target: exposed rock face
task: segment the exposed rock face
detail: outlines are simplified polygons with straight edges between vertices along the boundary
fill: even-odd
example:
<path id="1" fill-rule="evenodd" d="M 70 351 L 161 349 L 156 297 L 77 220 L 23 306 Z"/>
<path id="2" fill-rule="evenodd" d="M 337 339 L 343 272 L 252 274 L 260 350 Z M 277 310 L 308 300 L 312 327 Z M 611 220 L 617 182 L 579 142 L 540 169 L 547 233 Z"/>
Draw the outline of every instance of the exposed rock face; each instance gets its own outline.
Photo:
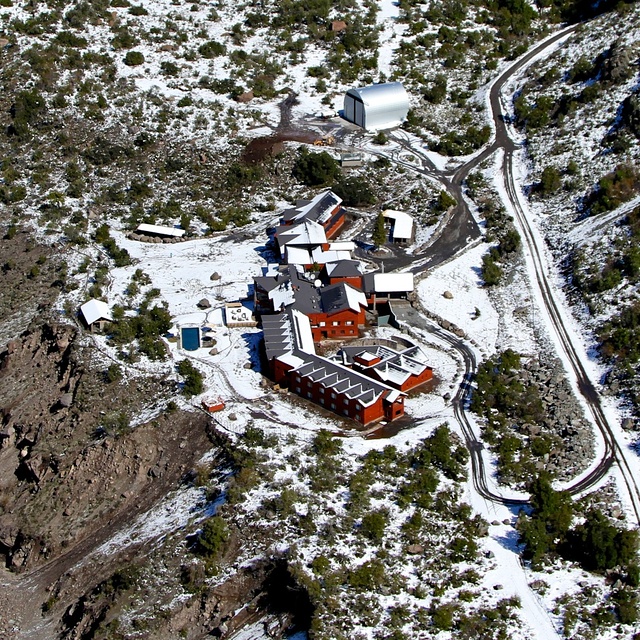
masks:
<path id="1" fill-rule="evenodd" d="M 640 138 L 640 96 L 638 93 L 634 93 L 625 99 L 622 106 L 622 120 L 624 123 L 635 136 Z"/>
<path id="2" fill-rule="evenodd" d="M 76 330 L 71 326 L 44 324 L 32 328 L 8 344 L 0 359 L 0 551 L 4 555 L 7 566 L 15 570 L 27 568 L 45 557 L 51 558 L 75 542 L 93 533 L 103 520 L 127 505 L 130 513 L 147 506 L 156 496 L 155 485 L 164 486 L 179 479 L 195 455 L 201 455 L 209 446 L 206 418 L 197 414 L 175 414 L 170 418 L 160 415 L 153 423 L 105 436 L 105 431 L 97 428 L 115 407 L 124 412 L 136 410 L 142 401 L 149 402 L 164 387 L 155 380 L 143 379 L 132 385 L 107 384 L 102 373 L 91 364 L 92 350 L 75 345 Z"/>
<path id="3" fill-rule="evenodd" d="M 610 49 L 607 57 L 604 61 L 602 67 L 602 76 L 604 80 L 617 84 L 628 80 L 634 74 L 634 59 L 636 56 L 636 51 L 634 47 L 625 45 L 621 40 L 617 40 Z"/>

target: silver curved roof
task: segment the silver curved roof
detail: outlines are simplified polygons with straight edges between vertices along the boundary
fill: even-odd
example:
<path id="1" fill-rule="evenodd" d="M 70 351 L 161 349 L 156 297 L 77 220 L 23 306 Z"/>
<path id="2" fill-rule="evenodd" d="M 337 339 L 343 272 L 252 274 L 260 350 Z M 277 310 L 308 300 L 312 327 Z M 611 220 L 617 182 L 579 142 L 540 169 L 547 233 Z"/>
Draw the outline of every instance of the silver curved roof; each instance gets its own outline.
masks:
<path id="1" fill-rule="evenodd" d="M 401 82 L 393 82 L 372 85 L 360 88 L 349 89 L 345 97 L 345 113 L 350 113 L 347 104 L 350 97 L 364 104 L 364 123 L 346 116 L 367 129 L 381 128 L 403 122 L 406 118 L 409 108 L 409 98 Z"/>

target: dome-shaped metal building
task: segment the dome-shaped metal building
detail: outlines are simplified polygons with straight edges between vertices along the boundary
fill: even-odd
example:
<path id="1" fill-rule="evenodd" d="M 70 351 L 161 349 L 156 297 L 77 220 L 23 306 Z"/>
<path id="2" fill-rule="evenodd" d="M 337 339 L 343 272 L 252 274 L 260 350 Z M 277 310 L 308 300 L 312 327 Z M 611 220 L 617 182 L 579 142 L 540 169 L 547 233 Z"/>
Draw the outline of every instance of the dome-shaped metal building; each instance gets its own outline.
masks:
<path id="1" fill-rule="evenodd" d="M 399 125 L 406 119 L 410 105 L 407 93 L 400 82 L 374 84 L 361 88 L 355 88 L 348 91 L 345 96 L 344 103 L 344 118 L 368 130 L 377 130 L 390 128 Z"/>

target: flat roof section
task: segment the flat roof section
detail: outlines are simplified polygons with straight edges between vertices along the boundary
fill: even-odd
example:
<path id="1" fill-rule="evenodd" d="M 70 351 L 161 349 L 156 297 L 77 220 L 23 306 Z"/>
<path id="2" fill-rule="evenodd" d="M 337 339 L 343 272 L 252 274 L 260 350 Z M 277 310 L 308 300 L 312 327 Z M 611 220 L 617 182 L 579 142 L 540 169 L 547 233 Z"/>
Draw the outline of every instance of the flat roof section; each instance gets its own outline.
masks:
<path id="1" fill-rule="evenodd" d="M 393 238 L 407 240 L 411 239 L 413 234 L 413 218 L 408 214 L 404 212 L 393 210 L 386 210 L 381 213 L 386 218 L 394 221 L 393 228 Z"/>
<path id="2" fill-rule="evenodd" d="M 137 231 L 141 233 L 151 234 L 162 235 L 170 237 L 181 237 L 185 234 L 185 230 L 176 228 L 143 223 L 138 226 Z"/>

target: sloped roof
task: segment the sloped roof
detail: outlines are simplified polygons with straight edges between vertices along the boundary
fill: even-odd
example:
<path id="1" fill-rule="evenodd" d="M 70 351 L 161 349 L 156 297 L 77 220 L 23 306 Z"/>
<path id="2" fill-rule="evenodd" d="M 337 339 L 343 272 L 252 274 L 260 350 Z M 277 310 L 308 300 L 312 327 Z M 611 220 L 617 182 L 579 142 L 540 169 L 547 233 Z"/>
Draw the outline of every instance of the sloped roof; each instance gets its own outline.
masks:
<path id="1" fill-rule="evenodd" d="M 361 373 L 352 370 L 338 363 L 314 354 L 309 354 L 304 358 L 305 363 L 294 370 L 301 375 L 323 384 L 326 388 L 330 388 L 345 394 L 354 399 L 358 400 L 364 407 L 374 403 L 380 395 L 396 400 L 400 394 L 394 389 Z"/>
<path id="2" fill-rule="evenodd" d="M 329 277 L 357 277 L 362 275 L 362 268 L 360 262 L 356 260 L 339 260 L 339 261 L 328 263 L 326 265 L 326 272 Z"/>
<path id="3" fill-rule="evenodd" d="M 294 337 L 289 317 L 285 312 L 279 314 L 262 316 L 263 335 L 267 359 L 270 360 L 292 352 L 294 348 Z"/>
<path id="4" fill-rule="evenodd" d="M 312 200 L 294 209 L 290 209 L 284 212 L 282 219 L 285 222 L 296 221 L 294 222 L 311 221 L 322 224 L 328 220 L 335 209 L 342 203 L 342 199 L 330 190 L 316 195 Z"/>
<path id="5" fill-rule="evenodd" d="M 327 240 L 325 231 L 323 226 L 313 221 L 308 220 L 289 227 L 280 227 L 277 233 L 278 241 L 281 246 L 286 245 L 318 245 L 325 244 Z"/>
<path id="6" fill-rule="evenodd" d="M 109 306 L 103 301 L 95 299 L 92 299 L 81 305 L 80 310 L 87 324 L 90 325 L 99 320 L 105 320 L 112 321 L 113 319 Z"/>
<path id="7" fill-rule="evenodd" d="M 363 292 L 357 290 L 346 283 L 342 282 L 323 288 L 320 293 L 323 311 L 328 314 L 332 314 L 344 310 L 349 309 L 357 313 L 361 311 L 361 306 L 366 307 L 367 305 L 366 298 Z"/>
<path id="8" fill-rule="evenodd" d="M 309 318 L 306 315 L 295 309 L 292 309 L 289 316 L 293 325 L 296 345 L 299 350 L 305 353 L 315 354 L 315 346 Z"/>
<path id="9" fill-rule="evenodd" d="M 324 250 L 320 245 L 311 250 L 311 254 L 313 261 L 319 264 L 325 264 L 328 262 L 333 262 L 350 259 L 351 257 L 350 251 L 344 251 Z"/>
<path id="10" fill-rule="evenodd" d="M 313 264 L 314 261 L 309 250 L 303 247 L 291 246 L 285 245 L 285 259 L 288 264 L 303 265 Z"/>

